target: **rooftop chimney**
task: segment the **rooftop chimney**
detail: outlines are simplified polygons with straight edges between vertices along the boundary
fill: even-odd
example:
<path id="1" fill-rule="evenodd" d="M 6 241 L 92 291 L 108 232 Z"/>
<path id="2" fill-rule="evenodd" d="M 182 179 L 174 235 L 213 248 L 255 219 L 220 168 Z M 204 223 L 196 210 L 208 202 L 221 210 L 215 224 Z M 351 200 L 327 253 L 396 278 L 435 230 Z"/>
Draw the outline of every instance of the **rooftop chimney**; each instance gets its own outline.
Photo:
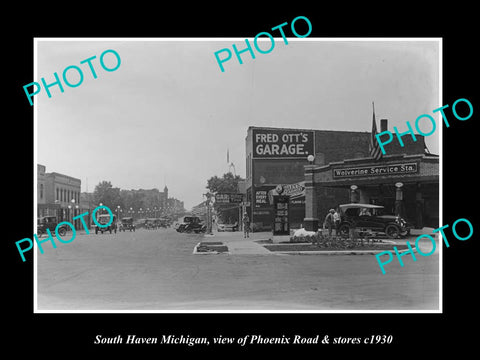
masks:
<path id="1" fill-rule="evenodd" d="M 381 119 L 380 122 L 380 128 L 381 132 L 384 132 L 388 130 L 388 119 Z"/>

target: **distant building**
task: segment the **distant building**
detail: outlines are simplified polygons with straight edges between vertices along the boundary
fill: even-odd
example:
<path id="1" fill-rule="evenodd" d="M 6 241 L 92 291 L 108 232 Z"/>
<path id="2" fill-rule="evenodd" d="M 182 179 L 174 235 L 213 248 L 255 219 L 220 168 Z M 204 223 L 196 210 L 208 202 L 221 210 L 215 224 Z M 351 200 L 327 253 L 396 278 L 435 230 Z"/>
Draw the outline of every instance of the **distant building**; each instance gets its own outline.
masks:
<path id="1" fill-rule="evenodd" d="M 70 176 L 55 172 L 47 173 L 45 165 L 37 164 L 37 213 L 39 217 L 46 216 L 57 216 L 60 221 L 68 221 L 72 222 L 73 218 L 81 213 L 80 202 L 81 180 Z"/>

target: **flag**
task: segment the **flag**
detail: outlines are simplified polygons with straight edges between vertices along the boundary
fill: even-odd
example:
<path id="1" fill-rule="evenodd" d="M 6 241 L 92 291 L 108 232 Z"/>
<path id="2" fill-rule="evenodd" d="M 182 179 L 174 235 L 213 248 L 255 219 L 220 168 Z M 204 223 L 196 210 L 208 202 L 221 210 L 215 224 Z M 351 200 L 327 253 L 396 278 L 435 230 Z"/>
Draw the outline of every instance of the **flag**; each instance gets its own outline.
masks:
<path id="1" fill-rule="evenodd" d="M 376 121 L 375 117 L 374 104 L 372 101 L 373 110 L 372 129 L 372 131 L 370 139 L 369 150 L 370 156 L 374 158 L 375 160 L 379 160 L 382 156 L 383 155 L 379 145 L 376 137 L 377 133 Z"/>
<path id="2" fill-rule="evenodd" d="M 227 147 L 227 163 L 229 163 L 229 150 Z"/>

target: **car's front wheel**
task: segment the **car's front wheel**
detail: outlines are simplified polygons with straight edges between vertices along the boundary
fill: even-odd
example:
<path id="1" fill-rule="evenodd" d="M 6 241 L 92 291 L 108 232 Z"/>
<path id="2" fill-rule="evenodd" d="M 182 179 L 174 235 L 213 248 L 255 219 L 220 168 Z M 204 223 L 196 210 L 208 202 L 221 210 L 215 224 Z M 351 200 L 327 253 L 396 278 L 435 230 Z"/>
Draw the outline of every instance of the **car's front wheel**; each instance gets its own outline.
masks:
<path id="1" fill-rule="evenodd" d="M 391 224 L 385 228 L 385 232 L 388 237 L 391 238 L 398 238 L 400 234 L 400 230 L 398 226 Z"/>

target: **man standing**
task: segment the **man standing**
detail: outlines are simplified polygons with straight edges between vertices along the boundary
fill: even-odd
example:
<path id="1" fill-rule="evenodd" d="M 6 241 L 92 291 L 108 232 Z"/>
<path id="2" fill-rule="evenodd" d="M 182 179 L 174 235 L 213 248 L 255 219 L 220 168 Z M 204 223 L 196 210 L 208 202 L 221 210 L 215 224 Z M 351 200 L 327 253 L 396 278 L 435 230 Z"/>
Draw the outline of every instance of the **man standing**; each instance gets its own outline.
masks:
<path id="1" fill-rule="evenodd" d="M 245 211 L 242 221 L 243 221 L 244 237 L 245 238 L 249 238 L 250 225 L 250 221 L 248 216 L 246 212 Z"/>
<path id="2" fill-rule="evenodd" d="M 330 209 L 325 218 L 324 225 L 325 228 L 328 228 L 328 233 L 330 237 L 332 234 L 332 228 L 334 225 L 334 219 L 333 215 L 335 211 L 334 209 Z"/>
<path id="3" fill-rule="evenodd" d="M 338 237 L 339 234 L 339 228 L 341 220 L 340 214 L 339 214 L 338 210 L 335 210 L 333 214 L 333 219 L 334 223 L 335 233 Z"/>

